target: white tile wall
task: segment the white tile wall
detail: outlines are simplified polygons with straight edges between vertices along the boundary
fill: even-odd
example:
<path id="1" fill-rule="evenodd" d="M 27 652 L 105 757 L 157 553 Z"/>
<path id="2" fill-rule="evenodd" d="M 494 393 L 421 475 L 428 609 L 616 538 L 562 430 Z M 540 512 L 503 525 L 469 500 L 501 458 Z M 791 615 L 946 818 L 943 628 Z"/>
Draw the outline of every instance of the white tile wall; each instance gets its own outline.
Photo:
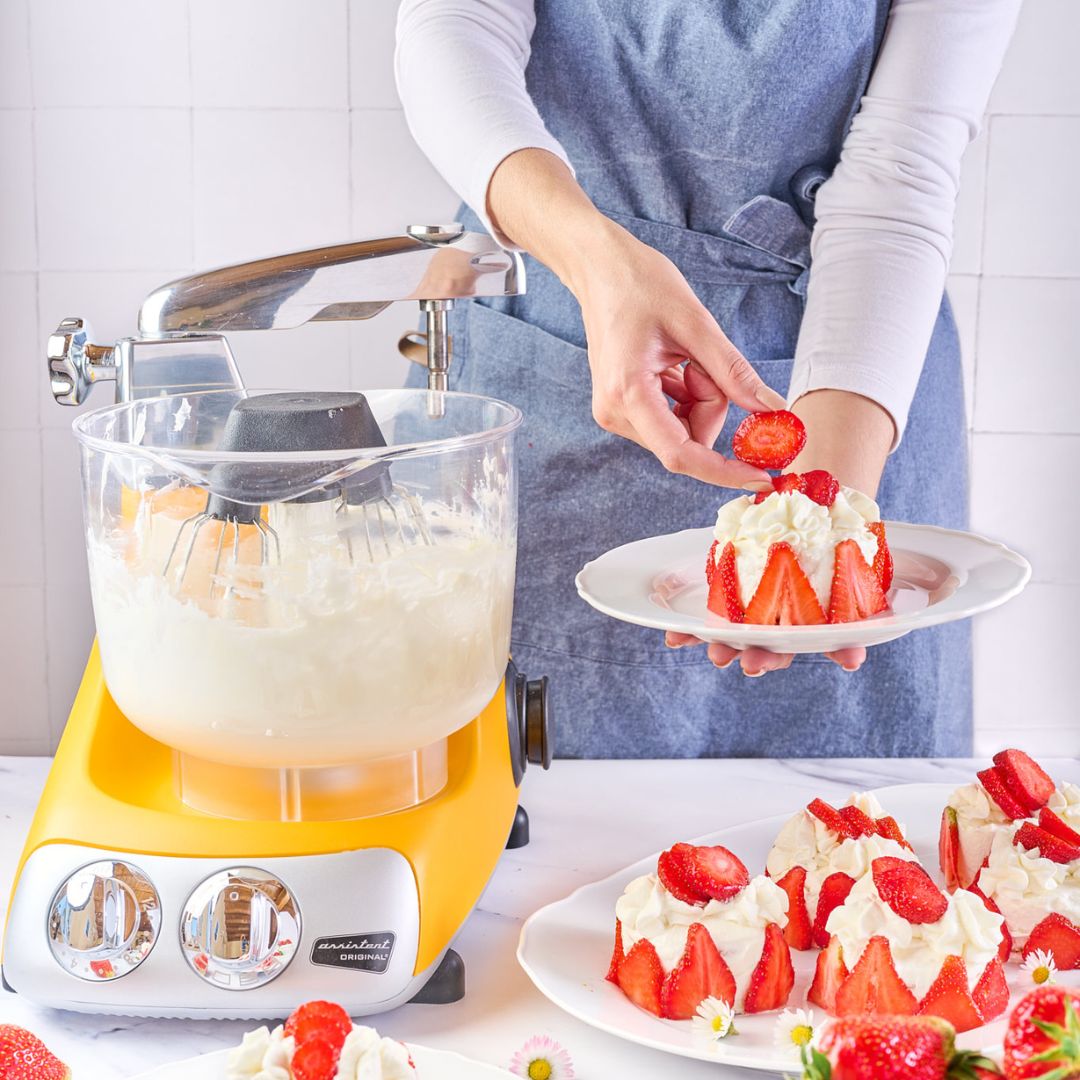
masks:
<path id="1" fill-rule="evenodd" d="M 166 6 L 125 0 L 0 0 L 0 322 L 5 329 L 4 382 L 0 392 L 0 460 L 5 461 L 4 526 L 0 531 L 0 752 L 41 752 L 56 743 L 93 634 L 79 516 L 77 458 L 68 428 L 74 412 L 55 406 L 47 390 L 41 346 L 62 315 L 86 314 L 102 340 L 132 333 L 139 301 L 152 287 L 196 267 L 396 228 L 411 218 L 446 219 L 458 201 L 409 139 L 392 80 L 393 0 L 179 0 Z M 1080 168 L 1080 88 L 1074 45 L 1080 38 L 1080 5 L 1074 0 L 1027 0 L 1016 39 L 992 99 L 988 124 L 965 158 L 950 285 L 964 353 L 973 456 L 974 526 L 1013 543 L 1033 559 L 1036 581 L 1018 601 L 976 623 L 977 750 L 992 753 L 1023 724 L 1026 744 L 1036 751 L 1080 753 L 1080 730 L 1070 709 L 1080 683 L 1074 658 L 1080 578 L 1074 547 L 1080 524 L 1074 477 L 1080 473 L 1080 286 L 1080 220 L 1073 191 Z M 393 385 L 405 376 L 393 343 L 416 320 L 412 305 L 399 305 L 367 324 L 310 326 L 285 334 L 235 335 L 232 342 L 252 384 L 287 386 Z"/>

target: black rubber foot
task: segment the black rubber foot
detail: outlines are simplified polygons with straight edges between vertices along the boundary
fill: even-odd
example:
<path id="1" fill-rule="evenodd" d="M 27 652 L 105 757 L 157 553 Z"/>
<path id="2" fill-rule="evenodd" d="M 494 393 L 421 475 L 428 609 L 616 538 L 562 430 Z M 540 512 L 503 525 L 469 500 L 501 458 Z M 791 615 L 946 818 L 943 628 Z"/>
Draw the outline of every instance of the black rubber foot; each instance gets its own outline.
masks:
<path id="1" fill-rule="evenodd" d="M 7 981 L 4 975 L 2 966 L 0 966 L 0 986 L 6 991 L 12 993 L 17 993 L 11 985 Z"/>
<path id="2" fill-rule="evenodd" d="M 518 849 L 528 845 L 530 838 L 530 827 L 528 814 L 524 808 L 519 805 L 516 811 L 515 817 L 506 845 L 507 850 Z"/>
<path id="3" fill-rule="evenodd" d="M 461 1000 L 465 994 L 465 966 L 462 958 L 452 947 L 446 953 L 441 963 L 424 987 L 411 999 L 410 1003 L 419 1004 L 450 1004 Z"/>

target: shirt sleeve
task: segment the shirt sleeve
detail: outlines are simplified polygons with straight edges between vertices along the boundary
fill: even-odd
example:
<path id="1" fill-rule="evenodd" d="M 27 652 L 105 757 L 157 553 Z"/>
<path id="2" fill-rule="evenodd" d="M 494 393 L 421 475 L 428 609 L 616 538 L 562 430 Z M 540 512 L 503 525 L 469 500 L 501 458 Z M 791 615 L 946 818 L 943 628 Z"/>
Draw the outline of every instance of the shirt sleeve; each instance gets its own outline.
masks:
<path id="1" fill-rule="evenodd" d="M 549 134 L 527 91 L 525 77 L 535 19 L 534 0 L 402 0 L 398 15 L 395 78 L 407 121 L 414 139 L 450 186 L 459 193 L 502 245 L 514 246 L 494 228 L 487 214 L 486 197 L 490 178 L 504 158 L 520 149 L 539 148 L 552 152 L 573 169 L 561 144 Z"/>
<path id="2" fill-rule="evenodd" d="M 877 63 L 833 174 L 818 191 L 806 309 L 797 346 L 789 400 L 815 389 L 839 389 L 861 394 L 881 404 L 895 420 L 898 442 L 903 433 L 939 309 L 952 250 L 953 224 L 962 154 L 977 131 L 1019 12 L 1020 0 L 894 0 Z"/>

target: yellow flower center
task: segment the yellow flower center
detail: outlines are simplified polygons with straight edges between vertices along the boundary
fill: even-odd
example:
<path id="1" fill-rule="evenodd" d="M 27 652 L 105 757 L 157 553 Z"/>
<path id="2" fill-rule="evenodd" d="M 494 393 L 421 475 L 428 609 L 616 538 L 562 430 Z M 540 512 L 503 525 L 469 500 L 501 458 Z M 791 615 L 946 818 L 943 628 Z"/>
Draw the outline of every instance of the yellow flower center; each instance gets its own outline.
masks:
<path id="1" fill-rule="evenodd" d="M 1032 973 L 1032 980 L 1037 986 L 1048 982 L 1051 976 L 1049 969 L 1045 966 L 1038 966 Z"/>
<path id="2" fill-rule="evenodd" d="M 528 1066 L 527 1073 L 530 1080 L 550 1080 L 553 1071 L 550 1063 L 546 1059 L 538 1058 L 530 1062 Z"/>
<path id="3" fill-rule="evenodd" d="M 725 1029 L 726 1023 L 725 1018 L 721 1015 L 717 1015 L 712 1018 L 711 1023 L 712 1030 L 718 1033 Z"/>
<path id="4" fill-rule="evenodd" d="M 800 1024 L 792 1028 L 790 1035 L 792 1043 L 800 1047 L 808 1045 L 813 1035 L 813 1030 L 811 1026 L 804 1024 Z"/>

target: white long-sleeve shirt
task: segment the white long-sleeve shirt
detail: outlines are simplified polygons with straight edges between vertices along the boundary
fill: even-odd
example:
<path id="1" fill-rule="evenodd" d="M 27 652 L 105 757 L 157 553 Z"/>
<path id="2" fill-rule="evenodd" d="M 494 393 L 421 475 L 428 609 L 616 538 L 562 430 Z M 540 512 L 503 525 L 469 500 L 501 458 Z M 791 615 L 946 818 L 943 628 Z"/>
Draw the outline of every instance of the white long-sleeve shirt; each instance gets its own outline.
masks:
<path id="1" fill-rule="evenodd" d="M 952 230 L 962 153 L 976 133 L 1016 21 L 1021 0 L 893 0 L 877 63 L 834 172 L 818 191 L 806 309 L 797 346 L 789 397 L 792 401 L 814 389 L 841 389 L 878 401 L 893 417 L 900 441 L 939 309 L 952 248 Z M 526 89 L 525 73 L 535 21 L 534 0 L 403 0 L 399 13 L 395 67 L 399 92 L 412 135 L 443 176 L 497 236 L 486 213 L 487 187 L 496 168 L 511 153 L 524 148 L 543 148 L 573 167 L 561 145 L 548 132 Z"/>

